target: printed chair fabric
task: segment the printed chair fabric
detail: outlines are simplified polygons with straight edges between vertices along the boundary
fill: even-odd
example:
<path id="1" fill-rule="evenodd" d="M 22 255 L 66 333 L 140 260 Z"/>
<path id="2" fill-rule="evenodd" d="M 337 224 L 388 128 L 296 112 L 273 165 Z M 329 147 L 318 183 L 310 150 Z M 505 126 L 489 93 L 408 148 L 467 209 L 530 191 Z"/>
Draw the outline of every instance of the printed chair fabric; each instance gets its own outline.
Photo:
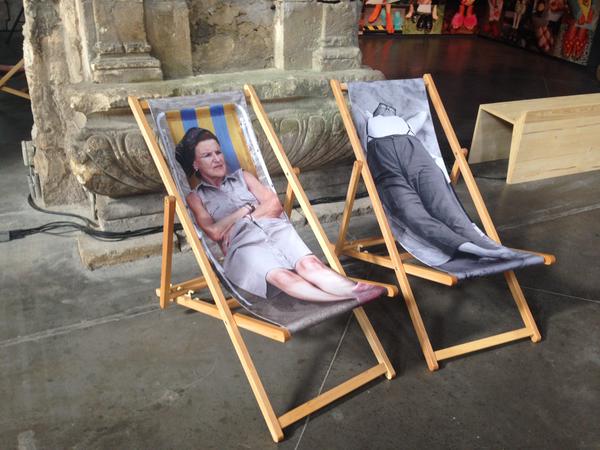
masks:
<path id="1" fill-rule="evenodd" d="M 502 247 L 486 236 L 471 220 L 466 213 L 451 184 L 440 150 L 432 120 L 425 84 L 422 78 L 413 79 L 347 83 L 353 120 L 388 219 L 396 240 L 418 260 L 427 265 L 456 276 L 459 280 L 503 272 L 530 265 L 543 264 L 543 257 L 529 253 L 510 250 L 511 257 L 507 259 L 481 257 L 454 250 L 435 242 L 442 240 L 440 236 L 432 235 L 437 227 L 440 234 L 448 234 L 448 241 L 457 244 L 463 235 L 464 242 L 474 242 L 486 249 L 497 249 Z M 416 136 L 394 136 L 372 139 L 368 136 L 367 125 L 373 113 L 381 110 L 382 103 L 410 124 L 410 118 L 427 113 L 427 119 L 418 130 L 412 130 Z M 393 170 L 403 175 L 393 180 Z M 376 157 L 368 152 L 376 152 L 386 158 Z"/>
<path id="2" fill-rule="evenodd" d="M 148 102 L 160 140 L 161 146 L 180 194 L 184 200 L 191 191 L 187 178 L 175 157 L 175 146 L 190 127 L 206 128 L 213 132 L 219 140 L 230 173 L 240 168 L 255 174 L 264 185 L 274 190 L 273 184 L 268 172 L 254 132 L 243 92 L 236 91 L 184 97 L 175 97 L 149 100 Z M 220 281 L 248 312 L 282 327 L 293 333 L 309 327 L 335 316 L 346 313 L 360 305 L 356 299 L 322 303 L 298 300 L 282 292 L 266 299 L 244 291 L 229 280 L 222 265 L 223 256 L 219 246 L 204 236 L 188 206 L 188 213 L 192 219 L 203 247 Z"/>

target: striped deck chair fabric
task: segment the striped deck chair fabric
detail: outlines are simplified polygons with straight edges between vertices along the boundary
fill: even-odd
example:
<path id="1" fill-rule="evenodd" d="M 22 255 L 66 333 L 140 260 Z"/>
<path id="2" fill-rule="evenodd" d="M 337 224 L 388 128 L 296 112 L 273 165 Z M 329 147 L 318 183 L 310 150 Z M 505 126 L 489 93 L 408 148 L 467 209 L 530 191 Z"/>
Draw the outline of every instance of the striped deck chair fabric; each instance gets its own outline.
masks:
<path id="1" fill-rule="evenodd" d="M 253 173 L 265 185 L 274 190 L 273 184 L 263 160 L 247 109 L 245 98 L 243 92 L 228 92 L 223 93 L 184 97 L 175 97 L 147 101 L 160 136 L 163 152 L 169 165 L 179 191 L 184 199 L 191 190 L 183 170 L 175 158 L 175 146 L 190 127 L 201 127 L 211 130 L 218 138 L 230 172 L 240 168 Z M 219 247 L 203 236 L 202 230 L 196 225 L 196 229 L 205 251 L 221 281 L 246 310 L 261 318 L 283 327 L 292 333 L 308 327 L 334 316 L 348 312 L 360 305 L 355 299 L 335 302 L 321 303 L 303 301 L 293 298 L 282 292 L 271 298 L 264 299 L 244 291 L 228 280 L 220 262 L 222 255 Z"/>

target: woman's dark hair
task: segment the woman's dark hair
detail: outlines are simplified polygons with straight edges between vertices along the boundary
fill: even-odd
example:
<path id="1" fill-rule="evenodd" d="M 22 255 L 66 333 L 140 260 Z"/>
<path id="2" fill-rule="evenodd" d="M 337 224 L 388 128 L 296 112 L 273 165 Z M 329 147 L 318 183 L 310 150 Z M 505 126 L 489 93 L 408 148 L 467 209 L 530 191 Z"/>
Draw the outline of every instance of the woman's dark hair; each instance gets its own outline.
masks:
<path id="1" fill-rule="evenodd" d="M 210 131 L 206 129 L 195 127 L 191 127 L 185 134 L 176 147 L 176 159 L 183 169 L 187 177 L 190 177 L 195 171 L 193 165 L 195 157 L 195 148 L 199 142 L 210 140 L 214 140 L 219 143 L 217 137 Z"/>

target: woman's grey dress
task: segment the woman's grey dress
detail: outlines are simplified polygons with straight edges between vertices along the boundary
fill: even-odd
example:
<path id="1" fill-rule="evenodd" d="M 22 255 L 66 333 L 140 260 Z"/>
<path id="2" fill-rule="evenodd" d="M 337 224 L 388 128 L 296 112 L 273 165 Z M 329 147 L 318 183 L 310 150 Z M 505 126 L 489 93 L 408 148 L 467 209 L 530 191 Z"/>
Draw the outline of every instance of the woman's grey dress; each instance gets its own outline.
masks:
<path id="1" fill-rule="evenodd" d="M 266 276 L 271 270 L 279 268 L 293 270 L 299 259 L 312 253 L 298 235 L 286 216 L 282 214 L 280 218 L 260 218 L 256 219 L 242 218 L 235 223 L 229 233 L 229 246 L 223 249 L 225 256 L 223 267 L 228 278 L 237 286 L 255 295 L 267 298 L 267 285 Z M 257 198 L 249 191 L 241 168 L 234 172 L 226 175 L 220 187 L 216 187 L 204 182 L 200 183 L 195 190 L 211 217 L 216 222 L 230 215 L 248 203 L 257 204 Z"/>

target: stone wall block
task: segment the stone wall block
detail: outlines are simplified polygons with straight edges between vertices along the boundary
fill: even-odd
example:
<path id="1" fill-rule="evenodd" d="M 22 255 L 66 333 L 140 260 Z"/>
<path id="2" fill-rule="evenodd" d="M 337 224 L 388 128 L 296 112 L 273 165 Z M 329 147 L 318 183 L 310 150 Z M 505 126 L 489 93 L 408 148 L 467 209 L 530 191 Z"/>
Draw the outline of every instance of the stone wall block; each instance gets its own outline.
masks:
<path id="1" fill-rule="evenodd" d="M 246 70 L 273 68 L 273 22 L 274 12 L 271 8 L 273 4 L 273 0 L 208 0 L 190 2 L 190 24 L 194 74 L 217 73 Z"/>
<path id="2" fill-rule="evenodd" d="M 324 4 L 323 9 L 319 46 L 313 53 L 312 66 L 313 70 L 325 71 L 351 69 L 360 67 L 362 56 L 358 46 L 357 33 L 349 33 L 348 30 L 356 27 L 358 22 L 359 6 L 358 2 L 345 1 L 335 4 Z"/>
<path id="3" fill-rule="evenodd" d="M 71 167 L 81 185 L 94 193 L 113 197 L 117 197 L 135 194 L 160 191 L 162 187 L 158 173 L 153 163 L 140 133 L 136 130 L 127 130 L 93 129 L 87 128 L 72 145 L 71 152 Z"/>
<path id="4" fill-rule="evenodd" d="M 97 56 L 90 62 L 94 81 L 100 83 L 133 82 L 156 80 L 163 79 L 160 61 L 150 55 L 151 47 L 148 42 L 146 32 L 143 0 L 93 0 L 92 7 L 96 34 L 93 49 Z"/>
<path id="5" fill-rule="evenodd" d="M 358 66 L 360 59 L 356 36 L 356 13 L 360 2 L 345 0 L 332 5 L 310 0 L 24 0 L 26 18 L 24 51 L 35 125 L 32 131 L 32 139 L 37 150 L 34 162 L 41 181 L 44 201 L 51 204 L 87 201 L 86 192 L 115 198 L 164 191 L 147 149 L 135 125 L 127 103 L 128 94 L 146 98 L 196 94 L 241 89 L 244 83 L 252 83 L 262 99 L 294 165 L 300 166 L 304 173 L 349 160 L 350 152 L 327 81 L 332 76 L 346 81 L 380 78 L 381 74 Z M 259 127 L 255 123 L 269 168 L 276 175 L 280 170 Z"/>
<path id="6" fill-rule="evenodd" d="M 276 12 L 274 26 L 275 68 L 284 70 L 305 69 L 312 69 L 312 53 L 317 49 L 322 17 L 322 5 L 313 0 L 275 0 Z"/>
<path id="7" fill-rule="evenodd" d="M 349 160 L 351 156 L 351 151 L 346 133 L 341 126 L 341 118 L 335 106 L 331 101 L 326 103 L 306 100 L 294 108 L 268 111 L 270 119 L 292 165 L 300 167 L 304 171 L 316 170 L 345 160 Z M 270 146 L 257 121 L 254 125 L 267 167 L 272 174 L 278 174 L 282 173 L 280 166 L 270 150 Z"/>
<path id="8" fill-rule="evenodd" d="M 70 79 L 67 55 L 65 49 L 60 9 L 57 2 L 25 0 L 23 4 L 25 17 L 23 50 L 27 80 L 31 99 L 31 107 L 35 125 L 32 130 L 32 139 L 36 152 L 34 159 L 35 169 L 39 176 L 43 204 L 48 205 L 79 202 L 86 198 L 83 190 L 71 172 L 64 148 L 63 139 L 67 128 L 64 111 L 65 101 L 61 94 Z"/>
<path id="9" fill-rule="evenodd" d="M 185 77 L 193 75 L 192 64 L 192 54 L 188 7 L 186 2 L 181 0 L 145 0 L 144 5 L 147 38 L 152 48 L 152 54 L 160 60 L 164 78 L 168 79 Z"/>

